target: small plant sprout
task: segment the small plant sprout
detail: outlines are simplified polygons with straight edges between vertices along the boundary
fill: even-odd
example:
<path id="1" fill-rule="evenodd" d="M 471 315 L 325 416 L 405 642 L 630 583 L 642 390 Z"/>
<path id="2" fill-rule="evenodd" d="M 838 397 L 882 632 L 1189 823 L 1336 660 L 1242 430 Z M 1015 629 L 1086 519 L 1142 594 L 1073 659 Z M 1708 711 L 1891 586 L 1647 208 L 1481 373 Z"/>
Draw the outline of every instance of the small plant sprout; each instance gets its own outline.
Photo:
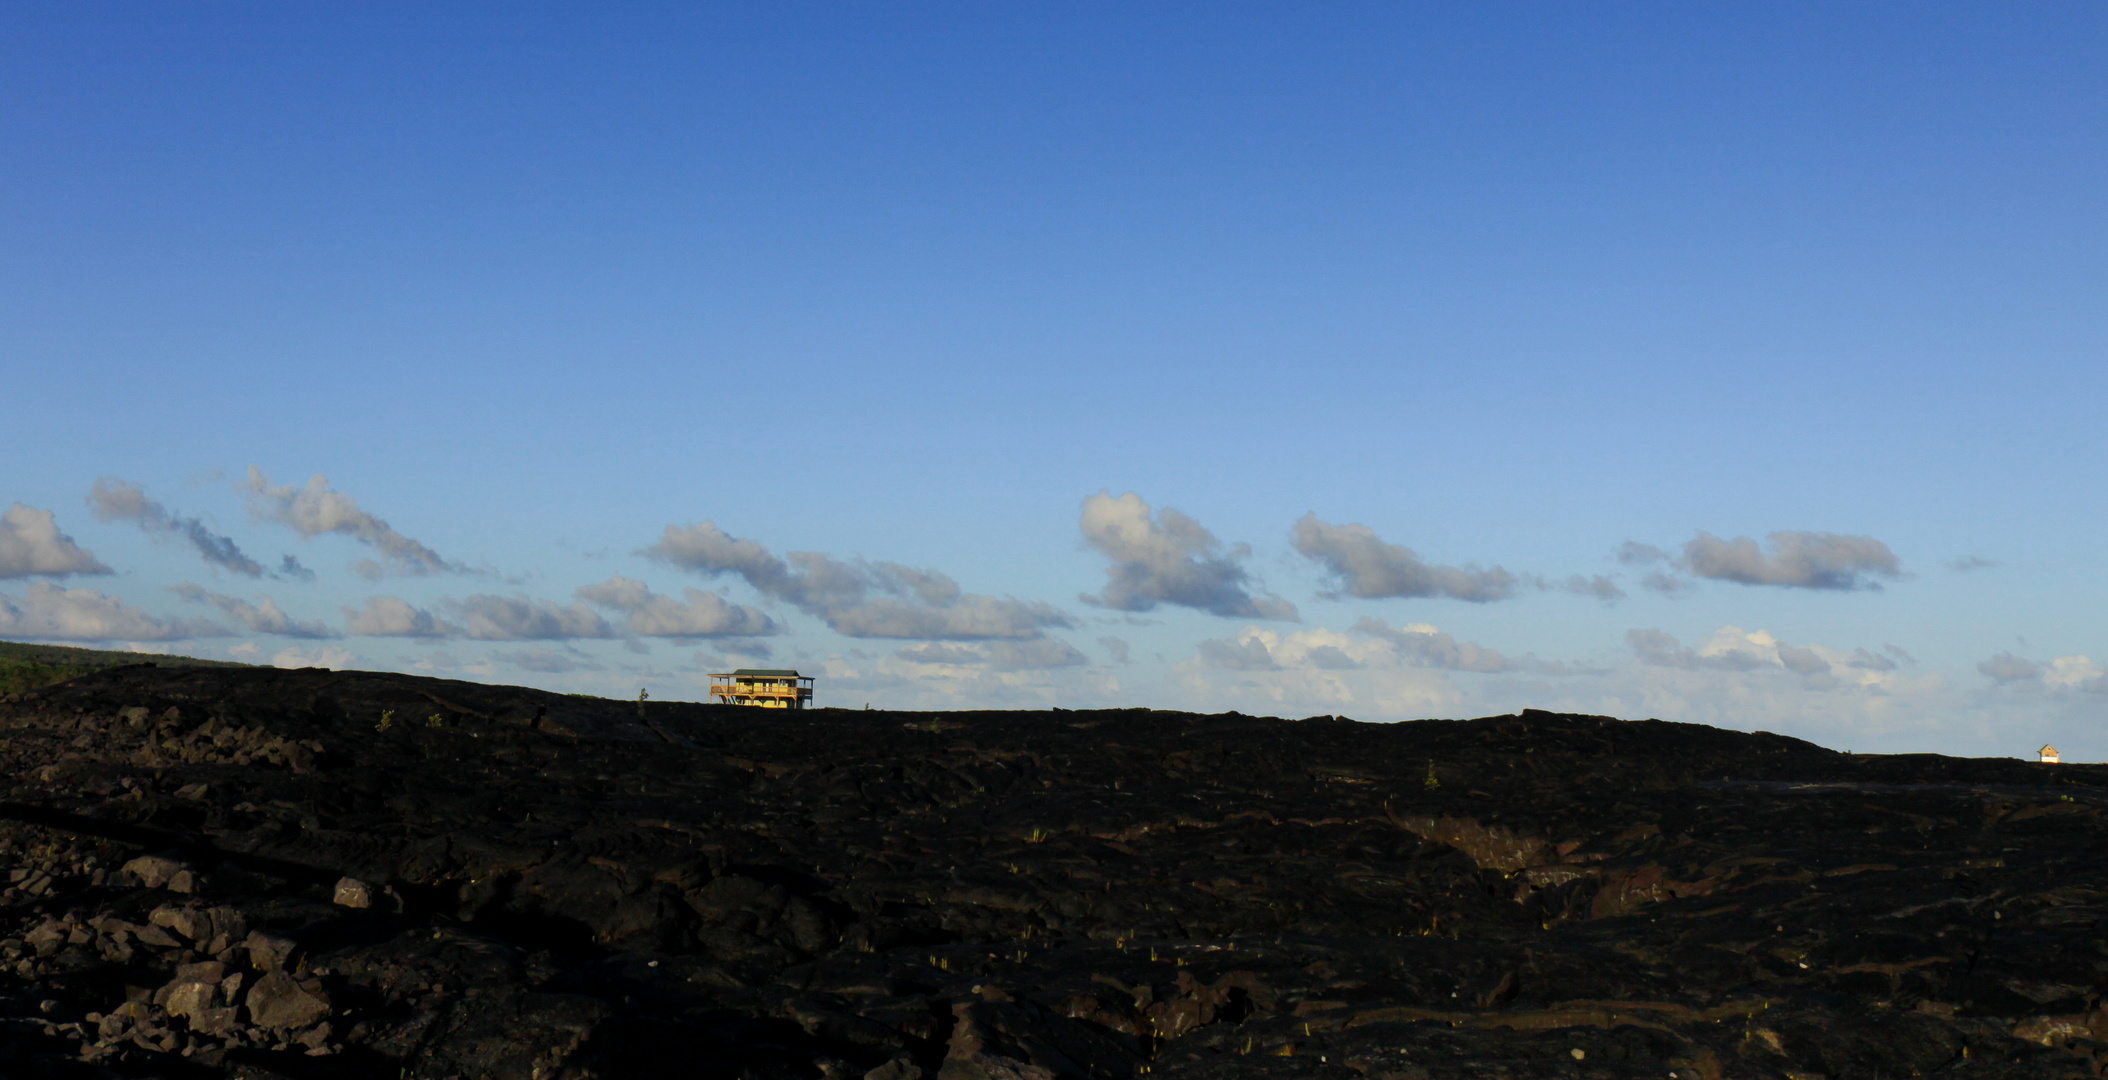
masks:
<path id="1" fill-rule="evenodd" d="M 440 728 L 444 726 L 444 720 L 442 714 L 438 713 L 433 713 L 427 717 L 427 726 L 433 728 Z"/>
<path id="2" fill-rule="evenodd" d="M 1427 771 L 1424 782 L 1425 788 L 1430 791 L 1436 790 L 1441 786 L 1435 772 L 1434 762 L 1429 758 Z"/>
<path id="3" fill-rule="evenodd" d="M 385 732 L 392 726 L 393 722 L 394 710 L 384 710 L 381 714 L 379 722 L 375 726 L 376 732 Z"/>

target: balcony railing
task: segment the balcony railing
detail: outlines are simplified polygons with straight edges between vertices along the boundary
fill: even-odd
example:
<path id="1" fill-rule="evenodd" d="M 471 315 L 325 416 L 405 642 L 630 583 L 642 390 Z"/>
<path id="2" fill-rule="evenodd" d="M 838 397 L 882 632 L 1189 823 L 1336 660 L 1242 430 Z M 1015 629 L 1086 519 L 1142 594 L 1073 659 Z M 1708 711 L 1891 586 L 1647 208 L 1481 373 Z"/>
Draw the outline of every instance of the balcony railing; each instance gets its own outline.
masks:
<path id="1" fill-rule="evenodd" d="M 722 703 L 758 702 L 765 703 L 781 702 L 795 707 L 809 700 L 813 691 L 808 681 L 800 680 L 806 685 L 797 685 L 785 682 L 711 682 L 710 694 Z"/>

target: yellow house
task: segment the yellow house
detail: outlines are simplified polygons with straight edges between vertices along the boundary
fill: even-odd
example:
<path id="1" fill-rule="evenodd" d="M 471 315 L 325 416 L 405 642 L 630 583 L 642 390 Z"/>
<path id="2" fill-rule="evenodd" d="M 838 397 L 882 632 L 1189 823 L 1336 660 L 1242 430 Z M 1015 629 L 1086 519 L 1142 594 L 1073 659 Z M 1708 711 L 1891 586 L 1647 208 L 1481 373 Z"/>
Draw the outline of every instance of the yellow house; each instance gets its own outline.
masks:
<path id="1" fill-rule="evenodd" d="M 711 673 L 710 693 L 717 703 L 776 708 L 802 709 L 809 707 L 814 678 L 801 676 L 793 669 L 739 669 L 729 673 Z"/>
<path id="2" fill-rule="evenodd" d="M 2052 745 L 2046 745 L 2038 752 L 2040 763 L 2060 763 L 2060 752 Z"/>

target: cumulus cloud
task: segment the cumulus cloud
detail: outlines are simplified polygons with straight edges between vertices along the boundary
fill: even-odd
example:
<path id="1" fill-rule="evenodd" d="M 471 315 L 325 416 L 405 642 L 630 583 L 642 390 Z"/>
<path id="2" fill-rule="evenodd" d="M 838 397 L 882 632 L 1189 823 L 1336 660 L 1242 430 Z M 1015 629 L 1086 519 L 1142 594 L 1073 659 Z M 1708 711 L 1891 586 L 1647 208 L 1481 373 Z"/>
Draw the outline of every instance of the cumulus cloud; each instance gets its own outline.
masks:
<path id="1" fill-rule="evenodd" d="M 0 518 L 0 579 L 39 576 L 61 577 L 74 574 L 109 574 L 111 570 L 56 527 L 54 513 L 16 502 Z"/>
<path id="2" fill-rule="evenodd" d="M 1295 671 L 1344 672 L 1419 669 L 1486 674 L 1515 673 L 1561 676 L 1576 673 L 1563 663 L 1541 661 L 1533 656 L 1512 657 L 1478 644 L 1460 641 L 1430 624 L 1418 623 L 1395 627 L 1382 620 L 1366 616 L 1353 625 L 1351 634 L 1327 629 L 1311 629 L 1282 634 L 1249 625 L 1237 637 L 1202 641 L 1198 647 L 1198 659 L 1204 667 L 1239 672 Z"/>
<path id="3" fill-rule="evenodd" d="M 446 638 L 462 636 L 462 628 L 394 596 L 377 596 L 369 598 L 365 609 L 343 608 L 348 633 L 361 636 L 428 638 Z"/>
<path id="4" fill-rule="evenodd" d="M 2047 690 L 2077 690 L 2093 693 L 2108 692 L 2108 673 L 2085 655 L 2058 657 L 2042 663 L 2020 657 L 2008 652 L 2003 652 L 1976 664 L 1977 670 L 2001 686 L 2016 686 Z"/>
<path id="5" fill-rule="evenodd" d="M 1256 634 L 1239 639 L 1215 639 L 1203 640 L 1198 647 L 1198 654 L 1202 662 L 1208 666 L 1230 671 L 1278 671 L 1282 666 L 1274 657 L 1265 640 Z"/>
<path id="6" fill-rule="evenodd" d="M 1780 531 L 1768 534 L 1771 552 L 1767 555 L 1751 537 L 1723 539 L 1702 531 L 1683 548 L 1679 566 L 1697 577 L 1745 584 L 1841 591 L 1880 589 L 1873 577 L 1900 578 L 1900 563 L 1885 543 L 1871 537 L 1815 532 Z"/>
<path id="7" fill-rule="evenodd" d="M 1474 566 L 1456 567 L 1427 564 L 1411 549 L 1385 542 L 1370 528 L 1361 524 L 1331 525 L 1308 513 L 1294 525 L 1293 544 L 1297 552 L 1318 563 L 1339 580 L 1344 594 L 1367 599 L 1411 597 L 1445 597 L 1480 603 L 1511 597 L 1518 577 L 1498 566 L 1483 571 Z M 1325 594 L 1336 599 L 1340 592 Z"/>
<path id="8" fill-rule="evenodd" d="M 101 521 L 130 521 L 146 532 L 177 536 L 189 542 L 208 564 L 253 578 L 260 578 L 267 572 L 262 565 L 245 554 L 231 537 L 214 533 L 199 518 L 175 515 L 159 502 L 148 497 L 141 487 L 113 477 L 102 477 L 94 483 L 87 501 L 94 515 Z"/>
<path id="9" fill-rule="evenodd" d="M 188 601 L 213 605 L 229 617 L 252 631 L 296 638 L 318 639 L 333 638 L 338 635 L 322 623 L 297 621 L 288 616 L 267 596 L 259 604 L 252 604 L 235 597 L 210 592 L 193 583 L 186 582 L 170 588 L 170 592 Z"/>
<path id="10" fill-rule="evenodd" d="M 20 601 L 0 594 L 0 638 L 44 640 L 107 641 L 117 640 L 160 641 L 213 636 L 227 636 L 227 630 L 207 620 L 162 619 L 140 611 L 98 591 L 84 588 L 67 590 L 45 582 L 33 582 Z"/>
<path id="11" fill-rule="evenodd" d="M 331 489 L 325 476 L 317 473 L 305 487 L 275 486 L 253 465 L 241 487 L 247 492 L 251 514 L 259 519 L 285 525 L 307 539 L 330 533 L 345 534 L 381 553 L 383 561 L 362 560 L 358 569 L 363 576 L 374 579 L 388 572 L 419 576 L 447 572 L 467 572 L 461 564 L 449 561 L 421 543 L 393 529 L 387 522 L 362 509 L 353 497 Z"/>
<path id="12" fill-rule="evenodd" d="M 1064 642 L 1049 638 L 1019 641 L 992 641 L 968 644 L 934 643 L 904 648 L 896 651 L 898 657 L 915 663 L 964 666 L 981 666 L 996 671 L 1026 671 L 1083 666 L 1089 662 L 1081 652 Z"/>
<path id="13" fill-rule="evenodd" d="M 764 595 L 788 603 L 849 637 L 942 640 L 1030 639 L 1042 637 L 1045 628 L 1072 625 L 1064 612 L 1044 603 L 963 593 L 955 581 L 942 573 L 885 562 L 839 561 L 818 552 L 791 552 L 779 559 L 756 541 L 731 537 L 709 520 L 698 524 L 666 527 L 660 542 L 642 552 L 650 558 L 712 577 L 735 573 Z"/>
<path id="14" fill-rule="evenodd" d="M 1494 673 L 1517 671 L 1559 675 L 1570 673 L 1563 663 L 1541 661 L 1532 656 L 1510 657 L 1492 649 L 1469 642 L 1460 642 L 1430 624 L 1416 623 L 1394 629 L 1381 619 L 1362 617 L 1354 626 L 1355 632 L 1390 642 L 1405 661 L 1417 666 L 1467 672 Z"/>
<path id="15" fill-rule="evenodd" d="M 313 667 L 341 670 L 355 661 L 356 655 L 341 647 L 330 646 L 307 650 L 288 648 L 274 655 L 271 662 L 276 668 L 293 669 Z"/>
<path id="16" fill-rule="evenodd" d="M 616 635 L 605 619 L 583 603 L 559 605 L 546 600 L 479 594 L 446 605 L 463 619 L 467 636 L 474 639 L 496 641 L 567 640 L 581 638 L 610 638 Z"/>
<path id="17" fill-rule="evenodd" d="M 1636 628 L 1628 631 L 1628 642 L 1638 660 L 1646 664 L 1690 670 L 1705 668 L 1744 671 L 1753 669 L 1767 661 L 1757 650 L 1745 647 L 1745 643 L 1731 639 L 1721 642 L 1717 648 L 1704 652 L 1683 645 L 1673 636 L 1659 629 Z"/>
<path id="18" fill-rule="evenodd" d="M 1877 688 L 1894 685 L 1896 663 L 1860 647 L 1848 651 L 1815 644 L 1790 644 L 1763 630 L 1747 631 L 1735 626 L 1724 626 L 1695 647 L 1684 646 L 1675 637 L 1657 629 L 1644 628 L 1628 630 L 1627 640 L 1636 658 L 1644 665 L 1694 671 L 1706 670 L 1751 673 L 1784 672 L 1799 676 L 1811 686 L 1848 685 Z"/>
<path id="19" fill-rule="evenodd" d="M 1134 492 L 1116 498 L 1103 491 L 1084 500 L 1080 527 L 1086 543 L 1111 560 L 1106 588 L 1097 596 L 1082 596 L 1083 602 L 1120 611 L 1144 612 L 1164 603 L 1193 608 L 1226 617 L 1297 620 L 1295 605 L 1270 594 L 1254 595 L 1247 587 L 1249 578 L 1240 561 L 1250 556 L 1249 546 L 1241 544 L 1226 549 L 1203 525 L 1169 506 L 1155 512 Z"/>
<path id="20" fill-rule="evenodd" d="M 2108 682 L 2104 682 L 2104 670 L 2084 654 L 2051 659 L 2041 675 L 2044 682 L 2054 687 L 2100 692 L 2108 687 Z"/>
<path id="21" fill-rule="evenodd" d="M 719 595 L 691 588 L 684 590 L 684 600 L 653 593 L 643 582 L 616 575 L 605 582 L 580 588 L 574 594 L 583 601 L 625 613 L 624 633 L 635 636 L 685 638 L 734 636 L 749 637 L 779 633 L 781 629 L 772 618 L 755 608 L 734 604 Z"/>

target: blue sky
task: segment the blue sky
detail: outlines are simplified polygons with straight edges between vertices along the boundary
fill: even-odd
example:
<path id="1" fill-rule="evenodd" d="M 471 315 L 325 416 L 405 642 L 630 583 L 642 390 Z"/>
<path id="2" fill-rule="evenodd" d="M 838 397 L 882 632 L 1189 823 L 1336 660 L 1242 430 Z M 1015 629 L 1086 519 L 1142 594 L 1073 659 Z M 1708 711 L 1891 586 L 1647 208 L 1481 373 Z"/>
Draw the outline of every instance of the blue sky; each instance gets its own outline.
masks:
<path id="1" fill-rule="evenodd" d="M 0 635 L 688 698 L 720 664 L 781 663 L 819 674 L 822 703 L 912 708 L 1135 705 L 1394 719 L 1546 707 L 1784 731 L 1843 748 L 2108 757 L 2099 490 L 2108 309 L 2108 8 L 1921 4 L 754 6 L 80 4 L 0 7 L 0 506 Z"/>

